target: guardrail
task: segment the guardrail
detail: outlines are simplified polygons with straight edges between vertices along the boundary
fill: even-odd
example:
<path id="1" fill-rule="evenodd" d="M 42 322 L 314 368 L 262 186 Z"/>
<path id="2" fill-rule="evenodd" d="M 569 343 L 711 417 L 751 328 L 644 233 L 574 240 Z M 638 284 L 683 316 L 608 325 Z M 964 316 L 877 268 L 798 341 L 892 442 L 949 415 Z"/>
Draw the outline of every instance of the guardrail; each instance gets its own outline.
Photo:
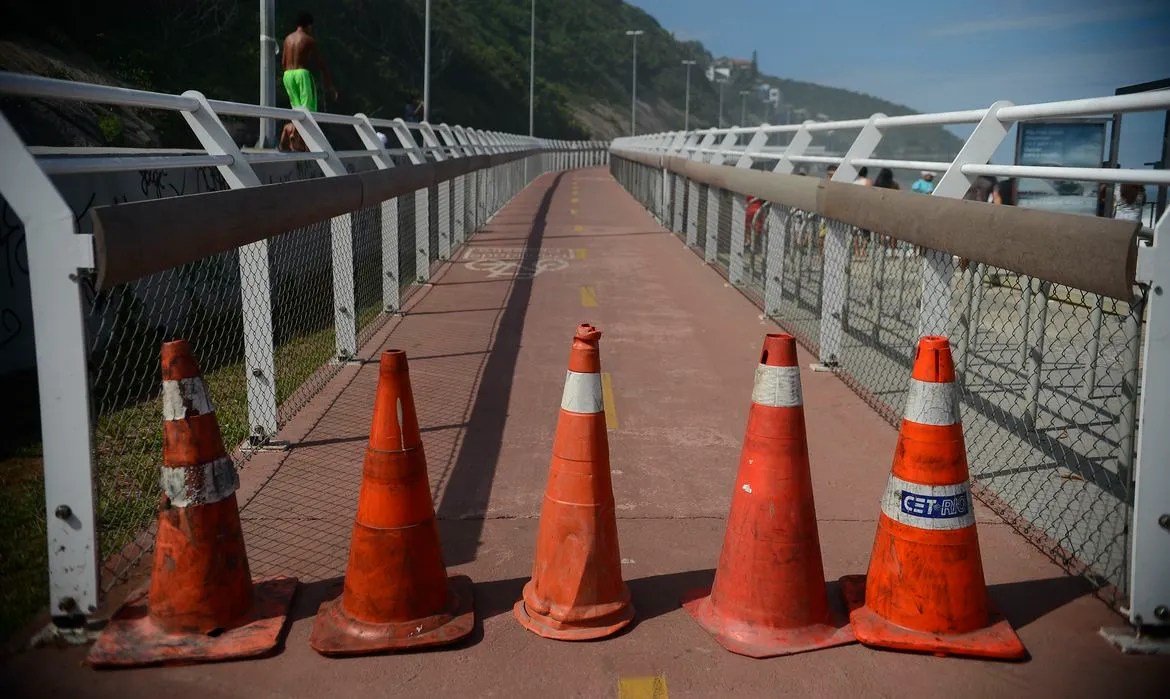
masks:
<path id="1" fill-rule="evenodd" d="M 180 335 L 193 340 L 219 405 L 218 415 L 226 438 L 242 457 L 271 446 L 278 430 L 329 379 L 432 272 L 530 180 L 544 172 L 605 163 L 605 144 L 539 139 L 462 127 L 265 107 L 209 99 L 196 91 L 173 95 L 0 72 L 0 95 L 168 110 L 183 115 L 202 152 L 50 153 L 26 147 L 5 116 L 0 115 L 0 193 L 24 225 L 31 285 L 43 445 L 50 612 L 59 621 L 89 615 L 98 605 L 100 592 L 114 584 L 151 545 L 147 529 L 157 498 L 157 349 L 160 338 Z M 76 216 L 57 185 L 71 176 L 139 170 L 186 171 L 204 169 L 218 191 L 92 208 L 86 216 Z M 222 123 L 223 115 L 291 121 L 307 148 L 306 152 L 242 152 Z M 264 185 L 255 168 L 278 163 L 305 163 L 319 171 L 314 179 Z M 336 151 L 321 125 L 352 129 L 364 146 L 360 150 Z M 385 148 L 377 130 L 390 130 L 399 145 Z"/>
<path id="2" fill-rule="evenodd" d="M 951 336 L 962 386 L 962 407 L 973 480 L 981 498 L 1065 567 L 1088 578 L 1137 625 L 1170 626 L 1170 373 L 1170 304 L 1163 289 L 1170 281 L 1170 227 L 1164 214 L 1151 232 L 1137 223 L 965 201 L 977 176 L 1053 178 L 1094 182 L 1169 184 L 1168 170 L 1031 167 L 987 164 L 1014 124 L 1022 120 L 1170 109 L 1170 90 L 1115 97 L 1019 106 L 999 101 L 987 109 L 777 126 L 738 127 L 618 138 L 611 148 L 611 170 L 652 213 L 781 325 L 793 333 L 889 421 L 900 421 L 906 373 L 918 335 L 941 334 Z M 975 123 L 975 129 L 952 162 L 873 158 L 884 133 L 893 128 Z M 852 185 L 861 167 L 943 172 L 931 196 Z M 818 133 L 852 130 L 858 135 L 843 156 L 804 155 Z M 831 180 L 792 175 L 798 164 L 837 165 Z M 763 200 L 747 209 L 746 195 Z"/>

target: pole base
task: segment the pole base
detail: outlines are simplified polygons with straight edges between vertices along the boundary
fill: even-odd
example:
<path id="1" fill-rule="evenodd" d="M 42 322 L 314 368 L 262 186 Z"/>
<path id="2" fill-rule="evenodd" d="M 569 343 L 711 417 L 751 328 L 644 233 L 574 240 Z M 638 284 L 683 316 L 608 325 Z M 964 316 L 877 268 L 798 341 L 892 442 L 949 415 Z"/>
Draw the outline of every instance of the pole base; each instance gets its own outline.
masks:
<path id="1" fill-rule="evenodd" d="M 473 591 L 471 579 L 463 574 L 448 577 L 449 599 L 447 609 L 433 615 L 408 621 L 381 623 L 366 622 L 349 616 L 344 609 L 341 596 L 322 604 L 316 618 L 310 638 L 310 646 L 324 656 L 353 656 L 432 647 L 452 644 L 470 635 L 474 625 Z"/>
<path id="2" fill-rule="evenodd" d="M 866 576 L 852 575 L 839 579 L 843 594 L 850 611 L 850 618 L 858 641 L 867 646 L 932 654 L 940 656 L 960 656 L 1007 660 L 1024 660 L 1028 658 L 1027 651 L 1009 623 L 996 610 L 989 610 L 989 622 L 987 626 L 970 632 L 941 635 L 907 628 L 893 624 L 864 605 L 865 599 Z"/>
<path id="3" fill-rule="evenodd" d="M 825 623 L 789 628 L 781 628 L 762 626 L 727 617 L 719 613 L 711 602 L 709 587 L 684 594 L 682 605 L 701 627 L 715 638 L 717 642 L 730 652 L 754 658 L 777 657 L 848 644 L 856 642 L 847 614 L 839 602 L 831 598 L 829 603 L 830 619 Z"/>
<path id="4" fill-rule="evenodd" d="M 86 662 L 96 668 L 122 668 L 152 665 L 179 665 L 247 658 L 265 655 L 276 648 L 298 582 L 296 578 L 275 578 L 254 582 L 253 587 L 253 603 L 250 612 L 232 628 L 203 633 L 171 633 L 160 628 L 149 615 L 147 590 L 143 590 L 133 596 L 116 612 L 88 655 Z"/>

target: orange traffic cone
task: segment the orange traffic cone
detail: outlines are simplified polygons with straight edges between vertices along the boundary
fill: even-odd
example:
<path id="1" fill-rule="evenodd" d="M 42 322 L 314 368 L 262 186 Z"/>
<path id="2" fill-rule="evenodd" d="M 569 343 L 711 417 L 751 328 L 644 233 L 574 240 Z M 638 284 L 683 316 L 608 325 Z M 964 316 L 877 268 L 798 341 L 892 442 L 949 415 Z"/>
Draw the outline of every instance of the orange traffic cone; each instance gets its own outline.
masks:
<path id="1" fill-rule="evenodd" d="M 471 581 L 467 576 L 447 576 L 444 566 L 425 460 L 410 383 L 406 354 L 399 349 L 382 352 L 370 435 L 342 596 L 323 604 L 318 613 L 309 644 L 323 655 L 353 655 L 450 644 L 470 634 L 474 623 Z"/>
<path id="2" fill-rule="evenodd" d="M 843 608 L 828 603 L 812 490 L 795 338 L 786 334 L 769 334 L 765 339 L 760 361 L 757 365 L 747 428 L 722 551 L 712 589 L 690 594 L 682 605 L 723 646 L 734 653 L 759 658 L 785 655 L 855 642 Z"/>
<path id="3" fill-rule="evenodd" d="M 841 580 L 857 639 L 866 645 L 913 651 L 1007 659 L 1023 659 L 1027 651 L 1008 623 L 991 610 L 985 585 L 969 483 L 969 473 L 950 348 L 947 338 L 929 336 L 920 338 L 891 474 L 885 494 L 867 576 L 849 576 Z"/>
<path id="4" fill-rule="evenodd" d="M 189 343 L 180 340 L 164 343 L 161 350 L 163 385 L 164 440 L 161 473 L 162 493 L 149 592 L 136 593 L 116 612 L 88 655 L 87 662 L 96 667 L 125 667 L 164 663 L 179 664 L 257 656 L 272 650 L 277 644 L 297 582 L 296 578 L 280 578 L 252 583 L 242 534 L 236 495 L 238 478 L 233 461 L 226 453 L 214 409 Z"/>
<path id="5" fill-rule="evenodd" d="M 549 479 L 542 508 L 532 577 L 513 611 L 521 625 L 540 636 L 562 640 L 589 640 L 613 634 L 628 624 L 634 615 L 628 589 L 622 579 L 601 384 L 598 341 L 602 333 L 587 323 L 577 327 L 571 351 L 553 448 Z"/>

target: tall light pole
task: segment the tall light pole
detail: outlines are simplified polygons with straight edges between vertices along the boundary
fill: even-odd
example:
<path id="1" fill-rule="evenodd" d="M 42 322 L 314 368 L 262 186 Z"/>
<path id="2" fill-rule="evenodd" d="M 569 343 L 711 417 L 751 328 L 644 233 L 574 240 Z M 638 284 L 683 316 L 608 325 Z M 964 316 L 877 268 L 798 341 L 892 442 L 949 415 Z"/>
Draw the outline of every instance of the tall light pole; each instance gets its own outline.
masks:
<path id="1" fill-rule="evenodd" d="M 741 115 L 740 126 L 746 125 L 746 96 L 750 94 L 750 90 L 741 90 L 739 93 L 741 97 Z"/>
<path id="2" fill-rule="evenodd" d="M 689 103 L 691 66 L 695 65 L 697 61 L 691 60 L 684 60 L 680 62 L 686 67 L 686 84 L 684 114 L 684 131 L 689 131 Z"/>
<path id="3" fill-rule="evenodd" d="M 425 34 L 424 55 L 424 75 L 423 98 L 423 121 L 430 121 L 431 117 L 430 104 L 430 67 L 431 23 L 431 0 L 426 0 L 425 5 L 424 36 Z"/>
<path id="4" fill-rule="evenodd" d="M 275 0 L 260 0 L 260 106 L 275 106 L 275 84 L 276 72 L 275 57 L 277 53 L 275 21 Z M 256 148 L 276 148 L 276 120 L 263 118 L 259 120 L 260 128 Z"/>
<path id="5" fill-rule="evenodd" d="M 625 35 L 633 37 L 632 79 L 631 127 L 631 136 L 636 135 L 636 103 L 637 99 L 636 95 L 637 81 L 637 37 L 645 33 L 643 30 L 627 30 Z"/>
<path id="6" fill-rule="evenodd" d="M 529 136 L 534 137 L 534 87 L 535 75 L 534 68 L 535 46 L 535 32 L 536 16 L 535 12 L 536 0 L 531 0 L 531 19 L 530 42 L 530 83 L 529 106 Z"/>
<path id="7" fill-rule="evenodd" d="M 724 127 L 723 106 L 723 91 L 726 80 L 717 80 L 719 87 L 719 98 L 718 121 L 719 128 Z"/>

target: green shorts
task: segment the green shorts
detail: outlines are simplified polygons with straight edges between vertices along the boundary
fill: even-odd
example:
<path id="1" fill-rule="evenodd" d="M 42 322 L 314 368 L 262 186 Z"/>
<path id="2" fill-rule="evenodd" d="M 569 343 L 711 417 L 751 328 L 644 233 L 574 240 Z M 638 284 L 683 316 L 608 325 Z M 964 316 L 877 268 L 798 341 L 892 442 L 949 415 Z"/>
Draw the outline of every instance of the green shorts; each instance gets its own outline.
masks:
<path id="1" fill-rule="evenodd" d="M 286 70 L 283 74 L 283 83 L 289 98 L 291 107 L 305 107 L 310 111 L 317 111 L 317 96 L 312 73 L 307 69 L 301 68 Z"/>

